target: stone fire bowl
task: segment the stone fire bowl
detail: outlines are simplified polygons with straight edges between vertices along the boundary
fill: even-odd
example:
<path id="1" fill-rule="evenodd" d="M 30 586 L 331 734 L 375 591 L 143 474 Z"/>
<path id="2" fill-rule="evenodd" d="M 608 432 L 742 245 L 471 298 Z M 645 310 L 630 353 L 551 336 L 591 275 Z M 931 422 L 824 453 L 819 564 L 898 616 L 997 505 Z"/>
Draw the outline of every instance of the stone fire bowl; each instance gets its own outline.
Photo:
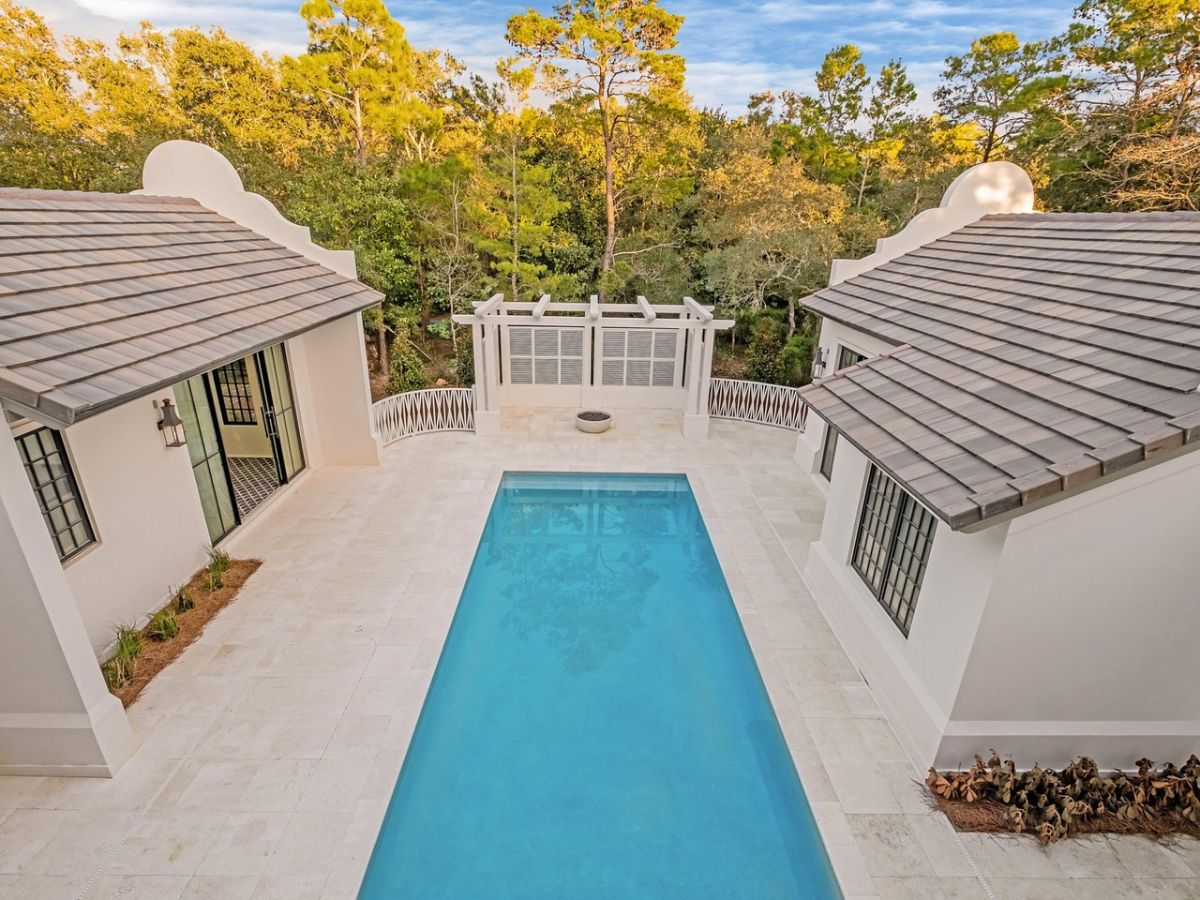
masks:
<path id="1" fill-rule="evenodd" d="M 588 433 L 601 433 L 608 430 L 612 423 L 612 417 L 610 413 L 596 410 L 586 410 L 578 413 L 576 417 L 576 427 L 581 431 Z"/>

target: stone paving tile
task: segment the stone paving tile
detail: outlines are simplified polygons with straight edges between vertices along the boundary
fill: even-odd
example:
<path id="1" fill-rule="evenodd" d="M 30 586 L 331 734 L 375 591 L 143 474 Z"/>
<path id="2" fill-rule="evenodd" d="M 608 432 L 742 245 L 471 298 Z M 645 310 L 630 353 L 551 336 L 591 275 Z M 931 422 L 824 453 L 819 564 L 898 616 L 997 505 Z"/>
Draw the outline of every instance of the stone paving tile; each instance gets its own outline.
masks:
<path id="1" fill-rule="evenodd" d="M 1041 848 L 1032 839 L 953 834 L 942 816 L 930 811 L 917 775 L 858 673 L 849 663 L 799 575 L 824 507 L 823 495 L 791 462 L 795 434 L 766 427 L 715 421 L 709 442 L 684 442 L 676 414 L 624 412 L 607 435 L 581 436 L 562 410 L 511 410 L 497 437 L 450 434 L 413 438 L 388 448 L 381 468 L 328 467 L 312 472 L 231 542 L 231 552 L 265 561 L 234 604 L 225 609 L 129 711 L 143 745 L 116 779 L 0 778 L 0 900 L 73 897 L 93 877 L 86 900 L 113 897 L 164 900 L 331 900 L 354 897 L 383 817 L 495 491 L 504 470 L 677 471 L 688 475 L 819 828 L 847 897 L 946 899 L 987 897 L 971 859 L 989 880 L 996 898 L 1200 897 L 1200 844 L 1188 840 L 1168 850 L 1143 841 Z"/>
<path id="2" fill-rule="evenodd" d="M 180 900 L 251 900 L 259 881 L 259 877 L 197 875 L 190 880 Z"/>

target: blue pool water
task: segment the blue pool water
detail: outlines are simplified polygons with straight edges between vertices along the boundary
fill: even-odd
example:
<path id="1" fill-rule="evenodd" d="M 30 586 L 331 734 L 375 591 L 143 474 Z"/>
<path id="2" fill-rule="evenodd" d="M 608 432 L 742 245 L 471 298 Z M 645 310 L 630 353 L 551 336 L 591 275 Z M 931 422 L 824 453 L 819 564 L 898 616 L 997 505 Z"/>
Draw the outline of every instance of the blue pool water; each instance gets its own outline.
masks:
<path id="1" fill-rule="evenodd" d="M 507 474 L 501 483 L 361 889 L 363 900 L 509 900 L 704 900 L 708 898 L 839 898 L 837 885 L 688 482 L 684 476 Z"/>

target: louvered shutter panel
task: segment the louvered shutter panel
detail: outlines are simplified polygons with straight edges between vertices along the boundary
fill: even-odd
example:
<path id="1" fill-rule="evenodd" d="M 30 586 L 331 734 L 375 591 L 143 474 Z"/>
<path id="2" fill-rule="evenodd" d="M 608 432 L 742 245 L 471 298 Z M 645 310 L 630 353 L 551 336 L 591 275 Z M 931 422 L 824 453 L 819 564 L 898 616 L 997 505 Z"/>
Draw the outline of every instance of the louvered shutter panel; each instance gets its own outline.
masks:
<path id="1" fill-rule="evenodd" d="M 509 343 L 510 353 L 514 356 L 532 356 L 532 329 L 528 327 L 509 327 Z"/>
<path id="2" fill-rule="evenodd" d="M 532 359 L 525 357 L 516 357 L 514 356 L 510 358 L 510 375 L 512 384 L 525 385 L 533 383 L 533 378 Z"/>
<path id="3" fill-rule="evenodd" d="M 631 358 L 626 360 L 626 384 L 630 386 L 650 386 L 651 364 L 649 360 L 645 359 L 637 359 Z"/>
<path id="4" fill-rule="evenodd" d="M 623 359 L 605 359 L 602 364 L 602 384 L 608 386 L 623 386 L 625 382 L 624 377 L 624 371 L 625 363 Z"/>
<path id="5" fill-rule="evenodd" d="M 583 328 L 560 328 L 561 354 L 564 357 L 578 357 L 582 358 L 583 352 Z"/>
<path id="6" fill-rule="evenodd" d="M 567 385 L 582 385 L 583 363 L 582 358 L 571 358 L 563 357 L 560 362 L 560 383 Z"/>
<path id="7" fill-rule="evenodd" d="M 535 357 L 557 357 L 559 352 L 559 330 L 555 328 L 538 328 L 534 334 Z"/>
<path id="8" fill-rule="evenodd" d="M 649 359 L 652 354 L 652 345 L 653 333 L 647 330 L 630 330 L 627 335 L 627 344 L 626 355 L 627 359 Z"/>
<path id="9" fill-rule="evenodd" d="M 676 350 L 676 333 L 672 331 L 661 330 L 654 333 L 653 348 L 653 355 L 655 359 L 674 359 Z"/>

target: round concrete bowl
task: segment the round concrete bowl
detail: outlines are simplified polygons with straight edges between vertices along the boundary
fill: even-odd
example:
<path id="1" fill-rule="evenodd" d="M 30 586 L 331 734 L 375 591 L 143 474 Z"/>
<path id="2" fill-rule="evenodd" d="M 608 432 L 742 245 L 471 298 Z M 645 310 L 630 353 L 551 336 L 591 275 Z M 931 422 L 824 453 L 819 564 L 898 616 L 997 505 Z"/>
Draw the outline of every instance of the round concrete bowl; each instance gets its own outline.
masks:
<path id="1" fill-rule="evenodd" d="M 581 431 L 588 433 L 601 433 L 608 430 L 612 423 L 612 416 L 608 412 L 592 410 L 585 410 L 576 415 L 576 427 Z"/>

